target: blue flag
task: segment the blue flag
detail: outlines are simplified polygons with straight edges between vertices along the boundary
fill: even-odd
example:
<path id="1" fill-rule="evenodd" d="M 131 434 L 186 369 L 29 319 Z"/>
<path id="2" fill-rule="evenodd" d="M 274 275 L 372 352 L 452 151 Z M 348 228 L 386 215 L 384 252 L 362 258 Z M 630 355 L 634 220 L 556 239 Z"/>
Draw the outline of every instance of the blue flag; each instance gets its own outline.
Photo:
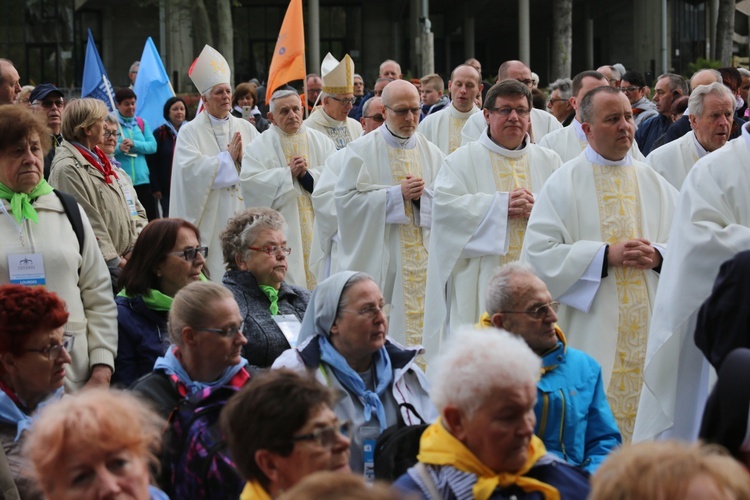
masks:
<path id="1" fill-rule="evenodd" d="M 111 113 L 115 111 L 114 92 L 96 47 L 90 28 L 88 31 L 88 40 L 84 64 L 82 83 L 82 97 L 92 97 L 103 101 Z"/>
<path id="2" fill-rule="evenodd" d="M 175 95 L 159 54 L 150 36 L 148 37 L 141 58 L 137 78 L 133 89 L 137 97 L 136 106 L 136 115 L 145 120 L 150 126 L 152 130 L 165 123 L 165 119 L 163 115 L 163 108 L 166 101 Z"/>

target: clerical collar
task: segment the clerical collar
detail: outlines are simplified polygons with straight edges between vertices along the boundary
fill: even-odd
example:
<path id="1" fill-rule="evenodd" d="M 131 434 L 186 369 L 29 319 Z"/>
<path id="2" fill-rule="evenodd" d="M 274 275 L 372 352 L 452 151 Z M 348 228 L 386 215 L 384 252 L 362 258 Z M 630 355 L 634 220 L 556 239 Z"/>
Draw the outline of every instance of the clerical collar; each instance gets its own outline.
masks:
<path id="1" fill-rule="evenodd" d="M 475 105 L 467 112 L 462 112 L 457 109 L 451 104 L 449 108 L 451 116 L 455 118 L 462 119 L 467 119 L 479 110 Z"/>
<path id="2" fill-rule="evenodd" d="M 599 155 L 589 144 L 584 151 L 586 157 L 588 161 L 594 164 L 608 166 L 628 166 L 633 164 L 631 156 L 629 151 L 623 159 L 617 161 L 609 160 Z"/>
<path id="3" fill-rule="evenodd" d="M 416 133 L 408 138 L 401 137 L 394 134 L 388 129 L 385 122 L 379 129 L 387 145 L 394 148 L 407 149 L 414 149 L 417 145 Z"/>
<path id="4" fill-rule="evenodd" d="M 577 116 L 572 122 L 572 125 L 579 140 L 583 141 L 587 143 L 588 143 L 588 140 L 585 133 L 582 128 L 582 123 L 578 120 Z"/>
<path id="5" fill-rule="evenodd" d="M 750 122 L 749 122 L 742 126 L 741 131 L 742 138 L 743 138 L 748 148 L 750 148 Z"/>
<path id="6" fill-rule="evenodd" d="M 487 133 L 481 134 L 479 141 L 480 144 L 490 150 L 498 154 L 515 159 L 525 155 L 528 151 L 527 147 L 530 142 L 530 138 L 527 133 L 521 144 L 516 149 L 512 150 L 507 149 L 495 142 L 489 135 L 489 128 L 487 128 Z"/>
<path id="7" fill-rule="evenodd" d="M 217 118 L 212 115 L 206 111 L 207 114 L 211 122 L 215 124 L 224 124 L 229 121 L 229 115 L 222 119 L 223 118 Z"/>
<path id="8" fill-rule="evenodd" d="M 694 132 L 695 131 L 691 131 L 691 132 L 693 136 L 693 142 L 695 147 L 695 151 L 698 156 L 699 159 L 704 157 L 705 156 L 709 153 L 700 143 L 697 137 Z"/>

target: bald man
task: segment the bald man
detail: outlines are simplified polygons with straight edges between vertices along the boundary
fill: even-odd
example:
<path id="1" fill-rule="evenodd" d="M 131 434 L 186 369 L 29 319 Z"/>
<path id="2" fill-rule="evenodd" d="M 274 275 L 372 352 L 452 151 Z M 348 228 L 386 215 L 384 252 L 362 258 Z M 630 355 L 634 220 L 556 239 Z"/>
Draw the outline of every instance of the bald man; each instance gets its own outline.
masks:
<path id="1" fill-rule="evenodd" d="M 335 204 L 338 215 L 339 237 L 339 268 L 369 273 L 379 285 L 386 302 L 392 304 L 389 332 L 397 341 L 411 345 L 421 344 L 427 261 L 427 249 L 430 223 L 431 195 L 429 191 L 443 158 L 441 151 L 417 131 L 421 109 L 418 90 L 408 81 L 396 80 L 385 87 L 382 96 L 385 119 L 383 126 L 348 145 L 342 169 L 335 187 Z"/>

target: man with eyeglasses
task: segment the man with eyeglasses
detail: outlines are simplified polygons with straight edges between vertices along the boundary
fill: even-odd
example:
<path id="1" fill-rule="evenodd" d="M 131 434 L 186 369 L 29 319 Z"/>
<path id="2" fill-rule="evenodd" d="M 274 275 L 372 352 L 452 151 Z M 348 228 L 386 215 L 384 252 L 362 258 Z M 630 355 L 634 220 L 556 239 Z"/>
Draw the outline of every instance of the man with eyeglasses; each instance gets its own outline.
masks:
<path id="1" fill-rule="evenodd" d="M 624 441 L 630 442 L 640 397 L 651 313 L 678 193 L 664 178 L 643 162 L 634 159 L 631 153 L 634 129 L 630 103 L 620 90 L 607 86 L 599 86 L 585 95 L 578 106 L 588 143 L 583 153 L 564 165 L 551 176 L 539 194 L 528 223 L 521 259 L 531 264 L 548 287 L 554 299 L 561 302 L 560 327 L 571 333 L 570 344 L 595 358 L 602 366 L 605 389 Z"/>
<path id="2" fill-rule="evenodd" d="M 268 118 L 274 125 L 253 142 L 253 147 L 247 149 L 243 158 L 240 176 L 240 185 L 246 208 L 257 207 L 270 207 L 282 213 L 288 227 L 288 242 L 291 247 L 301 250 L 288 257 L 288 273 L 286 277 L 287 283 L 311 290 L 316 286 L 316 279 L 308 265 L 313 235 L 314 214 L 311 196 L 321 174 L 322 167 L 327 158 L 336 151 L 334 143 L 325 134 L 304 125 L 299 96 L 295 90 L 276 90 L 271 97 Z"/>
<path id="3" fill-rule="evenodd" d="M 354 102 L 353 86 L 354 62 L 347 53 L 339 63 L 332 54 L 328 53 L 320 66 L 323 83 L 320 101 L 323 105 L 318 108 L 304 121 L 309 128 L 322 132 L 334 142 L 337 150 L 344 148 L 347 144 L 360 136 L 362 132 L 362 127 L 358 121 L 348 116 Z"/>
<path id="4" fill-rule="evenodd" d="M 546 105 L 549 112 L 565 127 L 571 124 L 575 117 L 576 112 L 570 101 L 572 94 L 572 80 L 568 78 L 563 79 L 558 79 L 549 85 L 550 95 Z"/>
<path id="5" fill-rule="evenodd" d="M 338 220 L 334 198 L 334 188 L 343 165 L 346 152 L 345 148 L 329 156 L 322 168 L 322 172 L 312 195 L 312 202 L 315 215 L 313 226 L 313 236 L 309 262 L 309 268 L 316 276 L 318 282 L 339 271 L 338 264 Z M 377 96 L 366 101 L 363 108 L 364 115 L 359 119 L 364 129 L 363 136 L 380 127 L 384 121 L 384 109 L 381 97 Z"/>
<path id="6" fill-rule="evenodd" d="M 532 94 L 527 86 L 515 80 L 506 80 L 493 86 L 487 93 L 483 113 L 488 127 L 478 141 L 463 146 L 445 159 L 435 181 L 428 263 L 423 342 L 428 362 L 438 355 L 445 339 L 461 325 L 474 323 L 483 310 L 481 303 L 485 284 L 498 265 L 518 260 L 529 216 L 534 205 L 535 197 L 550 176 L 562 163 L 556 153 L 531 143 L 527 132 L 532 106 Z"/>
<path id="7" fill-rule="evenodd" d="M 62 116 L 65 104 L 64 93 L 58 88 L 52 84 L 47 83 L 36 86 L 29 97 L 33 113 L 46 116 L 47 125 L 50 131 L 52 146 L 44 161 L 44 178 L 48 180 L 50 172 L 50 167 L 55 154 L 55 150 L 62 142 L 63 138 L 61 134 Z"/>
<path id="8" fill-rule="evenodd" d="M 602 74 L 608 81 L 609 86 L 615 88 L 619 88 L 621 85 L 621 81 L 622 77 L 618 69 L 611 65 L 603 65 L 596 69 L 596 71 Z"/>
<path id="9" fill-rule="evenodd" d="M 651 90 L 647 87 L 643 74 L 635 71 L 626 72 L 621 81 L 620 89 L 626 96 L 630 102 L 633 112 L 636 129 L 642 123 L 658 114 L 655 104 L 648 99 Z"/>
<path id="10" fill-rule="evenodd" d="M 540 146 L 550 149 L 556 152 L 564 163 L 576 158 L 585 150 L 588 145 L 587 135 L 583 129 L 583 121 L 580 108 L 580 101 L 592 90 L 607 85 L 607 80 L 600 72 L 588 70 L 577 74 L 572 80 L 572 96 L 569 103 L 576 111 L 576 116 L 569 126 L 552 132 L 544 137 L 539 143 Z M 638 149 L 638 145 L 633 141 L 630 153 L 633 158 L 639 161 L 645 161 L 644 157 Z"/>
<path id="11" fill-rule="evenodd" d="M 449 154 L 456 150 L 461 144 L 461 131 L 470 117 L 480 111 L 475 102 L 477 95 L 481 94 L 483 87 L 480 74 L 473 66 L 463 64 L 453 70 L 448 85 L 452 100 L 449 105 L 440 111 L 429 115 L 420 124 L 418 130 L 434 144 L 438 146 L 445 155 Z"/>
<path id="12" fill-rule="evenodd" d="M 532 141 L 538 144 L 544 136 L 563 127 L 555 117 L 543 110 L 532 108 L 529 133 Z M 531 90 L 533 83 L 532 74 L 530 69 L 525 63 L 515 60 L 510 60 L 501 64 L 498 70 L 498 82 L 511 79 L 516 80 L 527 86 Z M 486 123 L 482 114 L 476 114 L 468 119 L 466 124 L 462 130 L 462 146 L 479 139 L 486 127 Z"/>
<path id="13" fill-rule="evenodd" d="M 385 124 L 362 138 L 349 144 L 342 169 L 334 191 L 340 241 L 339 248 L 339 268 L 365 272 L 371 275 L 382 291 L 386 302 L 393 304 L 390 322 L 390 334 L 399 342 L 410 345 L 420 344 L 422 340 L 423 315 L 431 203 L 428 189 L 432 183 L 443 158 L 442 152 L 417 131 L 421 109 L 418 90 L 408 81 L 396 80 L 385 87 L 382 98 L 385 109 Z"/>
<path id="14" fill-rule="evenodd" d="M 581 467 L 592 474 L 603 463 L 609 453 L 621 445 L 622 439 L 604 391 L 601 366 L 590 356 L 582 351 L 568 346 L 564 333 L 556 324 L 559 303 L 554 301 L 544 282 L 536 276 L 532 267 L 524 263 L 514 262 L 503 266 L 491 277 L 484 292 L 486 311 L 482 317 L 482 324 L 505 330 L 522 338 L 535 354 L 542 358 L 542 375 L 537 384 L 537 400 L 534 409 L 537 418 L 534 432 L 544 443 L 546 450 L 573 465 Z"/>

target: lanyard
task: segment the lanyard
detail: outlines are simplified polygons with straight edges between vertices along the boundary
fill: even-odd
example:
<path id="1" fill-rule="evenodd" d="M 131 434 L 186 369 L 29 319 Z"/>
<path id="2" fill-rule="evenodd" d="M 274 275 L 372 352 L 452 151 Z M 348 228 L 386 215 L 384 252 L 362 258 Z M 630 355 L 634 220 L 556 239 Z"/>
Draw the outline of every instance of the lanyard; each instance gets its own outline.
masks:
<path id="1" fill-rule="evenodd" d="M 9 213 L 5 207 L 4 203 L 0 202 L 0 206 L 3 212 L 17 229 L 18 231 L 19 237 L 23 246 L 25 246 L 25 243 L 23 235 L 23 224 L 26 219 L 23 217 L 19 225 L 15 220 Z"/>

